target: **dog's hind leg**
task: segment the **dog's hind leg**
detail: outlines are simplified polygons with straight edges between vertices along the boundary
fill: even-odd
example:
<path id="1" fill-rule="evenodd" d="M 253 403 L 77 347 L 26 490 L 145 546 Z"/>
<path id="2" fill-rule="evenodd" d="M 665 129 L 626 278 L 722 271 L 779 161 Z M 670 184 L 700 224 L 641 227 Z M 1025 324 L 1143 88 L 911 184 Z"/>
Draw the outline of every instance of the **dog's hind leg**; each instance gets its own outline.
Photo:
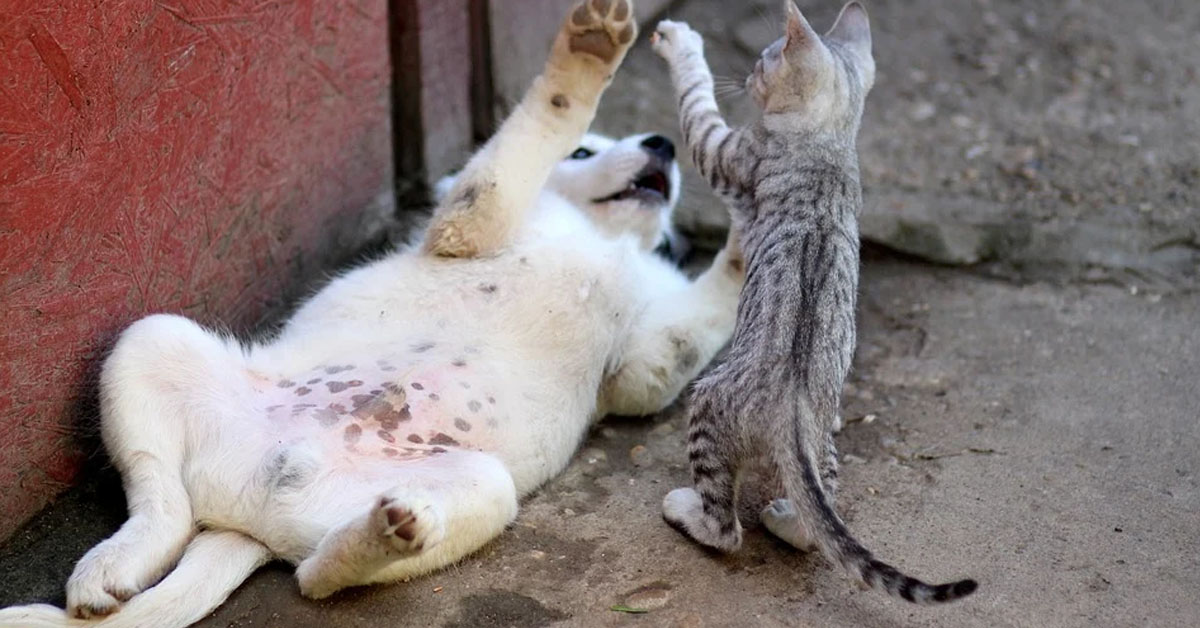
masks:
<path id="1" fill-rule="evenodd" d="M 536 78 L 520 103 L 488 143 L 473 156 L 438 207 L 426 233 L 423 248 L 432 255 L 457 258 L 488 257 L 510 244 L 554 166 L 574 150 L 592 122 L 600 98 L 637 34 L 630 0 L 585 0 L 578 4 L 561 28 L 542 74 Z"/>
<path id="2" fill-rule="evenodd" d="M 84 555 L 67 583 L 67 612 L 79 618 L 111 614 L 127 600 L 155 583 L 174 565 L 195 531 L 191 502 L 182 478 L 190 424 L 203 416 L 211 399 L 219 397 L 230 383 L 223 381 L 242 371 L 237 347 L 182 317 L 156 314 L 132 324 L 119 338 L 101 373 L 101 430 L 108 454 L 122 476 L 130 517 L 117 532 Z"/>
<path id="3" fill-rule="evenodd" d="M 484 452 L 452 450 L 410 463 L 397 470 L 397 483 L 363 505 L 362 510 L 328 532 L 321 540 L 316 550 L 298 566 L 297 576 L 303 595 L 314 598 L 323 598 L 344 587 L 402 580 L 429 572 L 463 558 L 497 536 L 517 515 L 517 497 L 511 474 L 497 458 Z"/>

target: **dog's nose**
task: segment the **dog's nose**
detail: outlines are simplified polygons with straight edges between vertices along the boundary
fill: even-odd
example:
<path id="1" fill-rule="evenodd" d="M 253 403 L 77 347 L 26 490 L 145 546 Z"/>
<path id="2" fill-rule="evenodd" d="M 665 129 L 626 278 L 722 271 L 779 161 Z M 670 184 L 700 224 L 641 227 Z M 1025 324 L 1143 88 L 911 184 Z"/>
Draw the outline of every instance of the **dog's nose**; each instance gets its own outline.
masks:
<path id="1" fill-rule="evenodd" d="M 660 135 L 653 135 L 642 141 L 641 145 L 651 153 L 667 160 L 674 160 L 675 156 L 675 145 L 667 138 Z"/>

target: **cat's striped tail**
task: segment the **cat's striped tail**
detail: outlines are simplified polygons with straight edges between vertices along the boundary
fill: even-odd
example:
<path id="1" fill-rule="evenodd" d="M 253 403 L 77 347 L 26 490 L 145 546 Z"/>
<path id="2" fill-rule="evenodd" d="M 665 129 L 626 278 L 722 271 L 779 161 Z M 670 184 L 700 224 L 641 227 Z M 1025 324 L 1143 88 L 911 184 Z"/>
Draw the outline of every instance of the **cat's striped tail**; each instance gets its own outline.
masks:
<path id="1" fill-rule="evenodd" d="M 789 498 L 796 507 L 803 510 L 802 519 L 817 528 L 811 532 L 825 556 L 841 565 L 872 588 L 880 590 L 917 604 L 933 604 L 953 601 L 971 594 L 977 589 L 977 582 L 971 578 L 948 583 L 931 585 L 903 573 L 894 567 L 879 560 L 853 536 L 832 506 L 823 488 L 814 458 L 803 437 L 801 421 L 795 421 L 795 436 L 792 443 L 783 438 L 775 446 L 775 460 Z"/>

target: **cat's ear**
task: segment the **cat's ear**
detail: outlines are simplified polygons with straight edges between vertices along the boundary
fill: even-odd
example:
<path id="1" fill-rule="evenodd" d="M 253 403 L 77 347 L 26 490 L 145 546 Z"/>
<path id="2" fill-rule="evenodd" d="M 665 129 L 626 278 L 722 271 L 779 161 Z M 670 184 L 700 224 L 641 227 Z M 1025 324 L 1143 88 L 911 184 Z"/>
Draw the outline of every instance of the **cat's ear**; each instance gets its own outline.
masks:
<path id="1" fill-rule="evenodd" d="M 855 0 L 848 3 L 843 7 L 836 21 L 826 35 L 827 38 L 837 40 L 850 48 L 865 59 L 871 58 L 871 37 L 869 19 L 866 11 L 862 4 Z"/>
<path id="2" fill-rule="evenodd" d="M 787 15 L 786 31 L 784 51 L 789 52 L 804 50 L 819 42 L 819 38 L 793 0 L 785 0 Z"/>

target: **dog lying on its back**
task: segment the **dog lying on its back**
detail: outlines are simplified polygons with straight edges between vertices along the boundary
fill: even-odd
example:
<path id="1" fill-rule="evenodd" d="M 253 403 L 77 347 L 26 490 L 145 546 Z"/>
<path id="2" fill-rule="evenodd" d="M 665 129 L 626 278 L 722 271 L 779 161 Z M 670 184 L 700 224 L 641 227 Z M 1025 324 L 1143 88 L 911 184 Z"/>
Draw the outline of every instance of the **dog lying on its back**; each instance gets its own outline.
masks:
<path id="1" fill-rule="evenodd" d="M 102 432 L 107 451 L 124 479 L 131 517 L 115 534 L 82 557 L 67 585 L 68 609 L 37 605 L 0 610 L 0 626 L 179 627 L 203 618 L 260 565 L 275 557 L 294 563 L 302 593 L 319 599 L 347 586 L 401 580 L 454 563 L 499 534 L 517 514 L 517 500 L 562 470 L 594 420 L 606 414 L 645 415 L 667 406 L 730 336 L 743 277 L 739 256 L 728 250 L 694 283 L 652 252 L 661 242 L 680 184 L 672 145 L 659 135 L 612 140 L 585 135 L 602 93 L 635 37 L 632 8 L 627 0 L 588 0 L 578 5 L 563 24 L 544 70 L 511 117 L 456 178 L 419 243 L 335 279 L 300 308 L 275 338 L 242 345 L 178 316 L 155 315 L 136 322 L 122 334 L 101 372 Z"/>

